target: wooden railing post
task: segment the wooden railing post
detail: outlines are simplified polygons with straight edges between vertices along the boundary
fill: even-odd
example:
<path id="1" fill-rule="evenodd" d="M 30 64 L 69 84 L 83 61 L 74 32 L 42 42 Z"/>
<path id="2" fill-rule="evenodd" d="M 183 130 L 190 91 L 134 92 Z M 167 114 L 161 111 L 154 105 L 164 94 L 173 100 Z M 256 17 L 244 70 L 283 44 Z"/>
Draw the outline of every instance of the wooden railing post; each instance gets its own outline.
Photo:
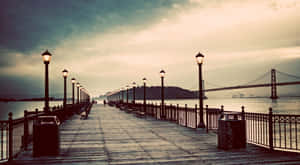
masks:
<path id="1" fill-rule="evenodd" d="M 165 118 L 165 120 L 169 120 L 168 116 L 169 114 L 169 109 L 167 105 L 168 104 L 165 104 L 164 108 L 165 114 L 164 112 Z"/>
<path id="2" fill-rule="evenodd" d="M 38 115 L 38 109 L 37 108 L 35 110 L 36 116 L 35 117 L 37 121 Z"/>
<path id="3" fill-rule="evenodd" d="M 159 119 L 161 119 L 162 115 L 162 104 L 160 102 L 160 112 Z"/>
<path id="4" fill-rule="evenodd" d="M 154 117 L 155 113 L 155 107 L 154 103 L 151 103 L 152 107 L 152 117 Z"/>
<path id="5" fill-rule="evenodd" d="M 195 113 L 194 111 L 195 115 L 195 129 L 197 129 L 197 104 L 195 104 Z"/>
<path id="6" fill-rule="evenodd" d="M 185 104 L 185 126 L 187 127 L 188 126 L 187 123 L 187 104 Z"/>
<path id="7" fill-rule="evenodd" d="M 23 144 L 24 150 L 27 150 L 28 142 L 28 137 L 29 133 L 28 126 L 28 113 L 26 109 L 24 112 L 24 131 L 23 140 Z"/>
<path id="8" fill-rule="evenodd" d="M 171 103 L 170 108 L 170 121 L 173 121 L 173 107 Z"/>
<path id="9" fill-rule="evenodd" d="M 151 115 L 153 118 L 154 114 L 153 107 L 153 103 L 150 104 L 151 110 Z"/>
<path id="10" fill-rule="evenodd" d="M 224 114 L 224 105 L 221 105 L 221 114 L 220 118 L 223 118 Z"/>
<path id="11" fill-rule="evenodd" d="M 208 122 L 209 124 L 208 117 L 208 105 L 206 105 L 206 132 L 208 133 L 209 129 L 209 125 Z"/>
<path id="12" fill-rule="evenodd" d="M 273 122 L 272 118 L 273 118 L 272 112 L 272 108 L 269 108 L 269 145 L 271 152 L 273 149 Z"/>
<path id="13" fill-rule="evenodd" d="M 174 107 L 176 106 L 172 105 L 171 108 L 171 114 L 172 118 L 171 116 L 172 119 L 170 120 L 175 121 L 175 114 L 174 116 L 175 112 L 175 108 Z"/>
<path id="14" fill-rule="evenodd" d="M 245 116 L 244 107 L 243 105 L 241 108 L 242 109 L 241 118 L 243 120 L 245 120 Z"/>
<path id="15" fill-rule="evenodd" d="M 174 105 L 173 108 L 173 121 L 176 122 L 177 121 L 176 118 L 176 105 Z"/>
<path id="16" fill-rule="evenodd" d="M 9 158 L 8 156 L 8 161 L 13 160 L 13 125 L 12 114 L 13 116 L 12 112 L 9 112 L 8 117 L 9 115 L 8 119 L 9 125 L 9 137 L 8 141 L 9 139 L 8 150 L 9 150 L 8 152 Z"/>
<path id="17" fill-rule="evenodd" d="M 171 106 L 169 104 L 167 114 L 167 118 L 170 122 L 170 116 L 171 110 Z"/>
<path id="18" fill-rule="evenodd" d="M 173 113 L 172 104 L 170 104 L 170 121 L 173 121 Z"/>
<path id="19" fill-rule="evenodd" d="M 156 120 L 158 117 L 157 116 L 158 114 L 157 103 L 155 103 L 155 114 L 156 112 L 155 116 Z"/>
<path id="20" fill-rule="evenodd" d="M 177 123 L 180 124 L 179 121 L 179 104 L 177 104 L 176 109 L 176 113 L 177 117 L 176 120 L 177 118 Z"/>

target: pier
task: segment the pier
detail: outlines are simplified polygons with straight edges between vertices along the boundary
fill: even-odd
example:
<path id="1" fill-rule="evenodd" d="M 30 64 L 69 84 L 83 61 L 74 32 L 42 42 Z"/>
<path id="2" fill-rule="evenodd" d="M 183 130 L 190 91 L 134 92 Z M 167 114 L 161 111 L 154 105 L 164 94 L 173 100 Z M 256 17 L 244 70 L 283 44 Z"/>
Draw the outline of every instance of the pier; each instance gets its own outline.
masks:
<path id="1" fill-rule="evenodd" d="M 133 113 L 127 113 L 114 107 L 101 105 L 93 105 L 93 106 L 87 119 L 80 119 L 80 115 L 74 115 L 60 126 L 60 154 L 57 156 L 32 157 L 32 147 L 30 144 L 27 149 L 19 154 L 10 164 L 23 164 L 27 165 L 48 164 L 263 164 L 300 164 L 300 155 L 296 153 L 277 151 L 271 151 L 268 149 L 250 144 L 244 149 L 222 150 L 217 148 L 217 134 L 212 131 L 206 133 L 205 129 L 196 129 L 185 127 L 174 122 L 163 120 L 158 120 L 152 117 L 138 117 Z"/>

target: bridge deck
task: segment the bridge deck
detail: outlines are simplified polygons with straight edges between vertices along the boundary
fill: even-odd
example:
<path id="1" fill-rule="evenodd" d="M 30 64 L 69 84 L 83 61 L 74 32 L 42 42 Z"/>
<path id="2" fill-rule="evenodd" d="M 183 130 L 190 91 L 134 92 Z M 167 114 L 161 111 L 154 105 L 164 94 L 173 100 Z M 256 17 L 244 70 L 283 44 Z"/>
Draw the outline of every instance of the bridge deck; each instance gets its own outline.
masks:
<path id="1" fill-rule="evenodd" d="M 248 145 L 247 149 L 224 151 L 216 148 L 217 135 L 213 133 L 208 134 L 201 130 L 194 130 L 180 126 L 174 123 L 152 119 L 148 119 L 138 118 L 131 114 L 128 114 L 115 108 L 101 105 L 94 105 L 88 119 L 83 121 L 77 115 L 62 125 L 60 129 L 61 137 L 61 151 L 59 156 L 53 157 L 43 157 L 33 158 L 31 149 L 22 152 L 11 164 L 23 164 L 27 165 L 44 164 L 140 164 L 259 164 L 263 163 L 270 164 L 300 164 L 300 154 L 291 153 L 275 152 L 271 153 L 267 150 L 252 145 Z"/>

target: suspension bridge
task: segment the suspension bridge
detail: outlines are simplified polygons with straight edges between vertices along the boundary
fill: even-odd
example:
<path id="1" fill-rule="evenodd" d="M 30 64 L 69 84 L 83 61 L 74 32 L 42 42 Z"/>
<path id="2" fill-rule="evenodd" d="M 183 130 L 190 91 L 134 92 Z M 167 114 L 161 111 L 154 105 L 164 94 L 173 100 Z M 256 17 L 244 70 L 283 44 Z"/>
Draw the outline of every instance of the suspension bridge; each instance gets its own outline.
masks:
<path id="1" fill-rule="evenodd" d="M 300 83 L 300 77 L 298 76 L 283 72 L 273 69 L 271 69 L 271 71 L 264 74 L 256 79 L 249 82 L 245 84 L 241 85 L 231 86 L 226 87 L 222 87 L 206 89 L 205 88 L 204 92 L 209 92 L 227 90 L 241 89 L 250 88 L 267 87 L 271 87 L 271 94 L 270 98 L 272 99 L 276 99 L 278 98 L 277 91 L 277 86 L 297 85 L 299 85 Z M 276 75 L 276 73 L 292 78 L 299 80 L 297 81 L 279 82 L 277 82 Z M 271 81 L 270 83 L 266 83 L 252 84 L 270 75 L 271 75 Z"/>

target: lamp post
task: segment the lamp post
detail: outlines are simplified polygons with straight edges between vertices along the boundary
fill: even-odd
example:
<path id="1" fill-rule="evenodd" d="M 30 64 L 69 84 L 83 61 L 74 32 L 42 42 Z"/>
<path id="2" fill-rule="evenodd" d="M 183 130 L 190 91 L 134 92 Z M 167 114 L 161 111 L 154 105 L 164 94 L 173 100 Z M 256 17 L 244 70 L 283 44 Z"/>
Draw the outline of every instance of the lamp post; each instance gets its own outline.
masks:
<path id="1" fill-rule="evenodd" d="M 64 93 L 63 104 L 64 109 L 66 105 L 67 95 L 67 82 L 68 70 L 64 69 L 62 72 L 64 80 Z"/>
<path id="2" fill-rule="evenodd" d="M 129 97 L 128 93 L 129 85 L 127 85 L 126 88 L 126 102 L 128 105 L 128 95 Z"/>
<path id="3" fill-rule="evenodd" d="M 121 102 L 123 103 L 124 99 L 124 88 L 121 88 L 122 92 L 122 98 Z"/>
<path id="4" fill-rule="evenodd" d="M 82 103 L 85 103 L 86 101 L 86 94 L 85 89 L 82 85 L 81 90 L 81 95 L 82 93 L 81 97 Z"/>
<path id="5" fill-rule="evenodd" d="M 80 93 L 79 91 L 80 95 L 79 98 L 79 102 L 82 103 L 83 93 L 82 92 L 83 86 L 81 84 L 79 87 Z"/>
<path id="6" fill-rule="evenodd" d="M 143 109 L 145 113 L 146 111 L 146 78 L 143 78 L 144 90 L 143 104 Z"/>
<path id="7" fill-rule="evenodd" d="M 133 104 L 135 104 L 135 96 L 136 98 L 135 93 L 136 83 L 134 81 L 133 83 Z"/>
<path id="8" fill-rule="evenodd" d="M 74 106 L 75 100 L 75 87 L 76 79 L 74 78 L 71 79 L 72 85 L 72 103 Z"/>
<path id="9" fill-rule="evenodd" d="M 121 100 L 122 89 L 119 89 L 119 97 L 118 95 L 119 99 L 118 98 L 120 104 Z"/>
<path id="10" fill-rule="evenodd" d="M 77 91 L 77 104 L 79 104 L 79 91 L 80 83 L 78 82 L 76 83 Z"/>
<path id="11" fill-rule="evenodd" d="M 160 71 L 161 81 L 161 104 L 162 108 L 161 106 L 162 114 L 162 118 L 165 119 L 166 115 L 165 117 L 164 106 L 164 81 L 165 71 L 163 70 Z"/>
<path id="12" fill-rule="evenodd" d="M 199 127 L 201 128 L 205 128 L 205 125 L 203 119 L 203 91 L 202 86 L 203 88 L 202 79 L 202 66 L 204 58 L 204 55 L 199 52 L 196 56 L 196 60 L 198 64 L 199 68 L 199 102 L 200 116 L 200 120 Z"/>
<path id="13" fill-rule="evenodd" d="M 48 70 L 48 66 L 51 60 L 51 58 L 52 54 L 47 51 L 49 50 L 46 50 L 43 54 L 42 52 L 43 61 L 45 65 L 45 105 L 44 110 L 47 114 L 50 110 L 49 109 L 49 85 Z"/>

